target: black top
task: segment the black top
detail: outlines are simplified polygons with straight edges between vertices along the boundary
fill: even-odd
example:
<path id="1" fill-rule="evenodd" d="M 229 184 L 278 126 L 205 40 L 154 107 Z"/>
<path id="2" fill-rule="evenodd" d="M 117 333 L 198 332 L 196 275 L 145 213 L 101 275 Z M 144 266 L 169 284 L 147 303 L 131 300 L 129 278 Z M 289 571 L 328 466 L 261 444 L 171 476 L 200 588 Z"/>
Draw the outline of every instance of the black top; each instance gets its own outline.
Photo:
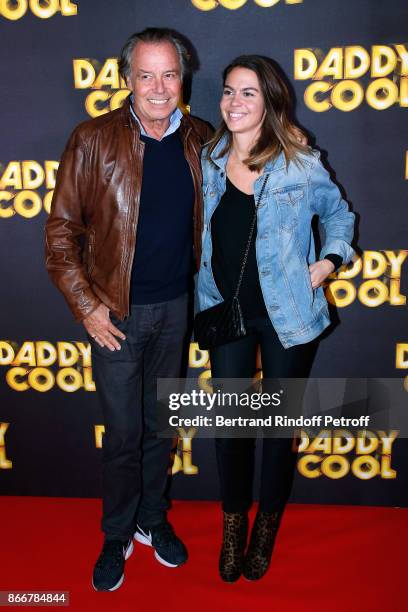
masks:
<path id="1" fill-rule="evenodd" d="M 244 254 L 255 209 L 254 196 L 246 194 L 233 185 L 227 177 L 226 182 L 226 189 L 211 219 L 211 226 L 213 249 L 211 264 L 215 282 L 224 300 L 232 296 L 236 288 Z M 240 304 L 245 318 L 254 318 L 260 316 L 267 316 L 267 312 L 264 302 L 260 284 L 256 257 L 255 242 L 257 227 L 255 222 L 255 226 L 239 296 Z"/>
<path id="2" fill-rule="evenodd" d="M 218 289 L 224 299 L 232 297 L 236 288 L 244 254 L 255 209 L 255 203 L 254 196 L 246 194 L 239 189 L 226 177 L 226 189 L 211 219 L 211 226 L 213 249 L 213 253 L 211 262 L 214 279 Z M 255 226 L 239 296 L 241 307 L 244 315 L 247 319 L 263 316 L 268 316 L 260 284 L 256 256 L 255 241 L 257 233 L 257 223 Z M 333 262 L 337 270 L 342 264 L 342 257 L 336 254 L 327 254 L 326 258 Z"/>
<path id="3" fill-rule="evenodd" d="M 143 172 L 139 216 L 137 228 L 136 245 L 131 281 L 131 304 L 146 304 L 162 302 L 176 298 L 188 290 L 192 272 L 193 256 L 192 248 L 193 240 L 193 218 L 194 188 L 191 171 L 184 155 L 183 145 L 178 130 L 160 141 L 146 136 L 141 136 L 141 140 L 145 143 L 143 163 Z"/>

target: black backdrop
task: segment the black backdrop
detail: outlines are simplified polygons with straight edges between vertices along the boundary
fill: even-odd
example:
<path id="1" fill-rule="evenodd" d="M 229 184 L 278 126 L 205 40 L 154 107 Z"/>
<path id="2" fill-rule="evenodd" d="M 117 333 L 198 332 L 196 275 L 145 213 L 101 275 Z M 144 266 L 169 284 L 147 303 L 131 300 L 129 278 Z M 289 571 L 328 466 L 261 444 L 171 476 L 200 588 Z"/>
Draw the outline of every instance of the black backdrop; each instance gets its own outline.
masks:
<path id="1" fill-rule="evenodd" d="M 0 350 L 0 487 L 3 494 L 86 496 L 100 495 L 100 414 L 92 384 L 91 360 L 82 327 L 74 322 L 63 300 L 50 283 L 44 268 L 43 233 L 57 163 L 68 135 L 76 124 L 117 104 L 126 92 L 120 92 L 114 60 L 129 34 L 152 25 L 176 28 L 193 43 L 198 62 L 189 102 L 192 113 L 217 124 L 221 69 L 239 53 L 260 53 L 278 60 L 293 86 L 298 123 L 308 130 L 310 142 L 318 146 L 358 218 L 357 245 L 361 258 L 351 269 L 332 278 L 327 291 L 337 325 L 322 341 L 313 371 L 314 376 L 369 376 L 398 377 L 408 391 L 408 336 L 405 297 L 407 290 L 407 223 L 406 200 L 408 170 L 405 114 L 408 106 L 407 7 L 405 0 L 390 0 L 385 3 L 374 0 L 160 0 L 111 2 L 107 0 L 1 0 L 0 5 L 1 89 L 0 214 L 1 309 Z M 329 447 L 323 449 L 305 445 L 299 458 L 310 456 L 313 464 L 300 463 L 291 500 L 305 502 L 407 505 L 406 444 L 396 434 L 391 450 L 381 441 L 389 432 L 376 432 L 378 443 L 366 463 L 354 449 L 344 454 Z M 216 498 L 218 493 L 212 443 L 207 440 L 193 440 L 191 450 L 180 442 L 173 483 L 173 496 L 181 498 Z M 207 356 L 191 346 L 190 375 L 208 376 Z M 309 60 L 294 62 L 304 54 Z"/>

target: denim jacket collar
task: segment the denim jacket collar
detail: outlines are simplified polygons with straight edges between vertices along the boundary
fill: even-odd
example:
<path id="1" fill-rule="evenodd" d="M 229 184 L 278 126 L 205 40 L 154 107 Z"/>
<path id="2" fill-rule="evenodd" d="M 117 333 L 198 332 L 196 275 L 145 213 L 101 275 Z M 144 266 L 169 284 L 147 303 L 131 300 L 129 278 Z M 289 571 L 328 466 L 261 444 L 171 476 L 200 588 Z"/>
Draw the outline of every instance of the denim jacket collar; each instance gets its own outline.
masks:
<path id="1" fill-rule="evenodd" d="M 228 135 L 224 134 L 216 146 L 210 157 L 213 163 L 221 170 L 225 173 L 225 170 L 228 158 L 228 151 L 223 157 L 218 157 L 220 152 L 221 152 L 227 141 Z M 276 171 L 286 167 L 286 159 L 282 150 L 277 157 L 273 160 L 269 160 L 265 165 L 263 174 L 264 174 Z"/>

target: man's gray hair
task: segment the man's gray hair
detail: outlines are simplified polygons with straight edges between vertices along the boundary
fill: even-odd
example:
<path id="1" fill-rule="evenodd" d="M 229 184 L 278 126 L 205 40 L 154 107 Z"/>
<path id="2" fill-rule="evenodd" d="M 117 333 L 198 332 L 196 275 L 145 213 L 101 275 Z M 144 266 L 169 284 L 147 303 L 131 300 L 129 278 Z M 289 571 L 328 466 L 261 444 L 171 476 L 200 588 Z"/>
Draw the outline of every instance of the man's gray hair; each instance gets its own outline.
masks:
<path id="1" fill-rule="evenodd" d="M 140 32 L 131 35 L 126 42 L 121 51 L 118 63 L 120 75 L 126 80 L 131 76 L 131 61 L 133 50 L 138 42 L 155 43 L 169 42 L 174 46 L 178 54 L 182 80 L 190 70 L 190 56 L 185 45 L 174 31 L 166 28 L 148 28 Z"/>

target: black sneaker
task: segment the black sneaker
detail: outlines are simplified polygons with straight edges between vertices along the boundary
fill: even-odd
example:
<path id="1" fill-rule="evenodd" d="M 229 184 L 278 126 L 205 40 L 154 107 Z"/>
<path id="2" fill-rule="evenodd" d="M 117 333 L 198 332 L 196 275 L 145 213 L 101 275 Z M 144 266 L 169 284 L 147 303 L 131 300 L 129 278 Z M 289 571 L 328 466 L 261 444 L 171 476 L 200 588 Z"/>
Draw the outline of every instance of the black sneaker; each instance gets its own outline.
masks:
<path id="1" fill-rule="evenodd" d="M 175 534 L 173 528 L 169 522 L 165 521 L 159 525 L 147 528 L 136 525 L 136 531 L 134 535 L 135 540 L 145 545 L 152 546 L 155 550 L 155 557 L 160 563 L 168 567 L 178 567 L 187 561 L 188 555 L 187 550 L 184 544 Z"/>
<path id="2" fill-rule="evenodd" d="M 120 540 L 105 540 L 103 548 L 94 568 L 92 583 L 95 590 L 100 591 L 113 591 L 119 588 L 122 584 L 124 580 L 124 569 L 125 561 L 129 558 L 133 551 L 133 543 L 131 539 L 124 543 Z"/>

